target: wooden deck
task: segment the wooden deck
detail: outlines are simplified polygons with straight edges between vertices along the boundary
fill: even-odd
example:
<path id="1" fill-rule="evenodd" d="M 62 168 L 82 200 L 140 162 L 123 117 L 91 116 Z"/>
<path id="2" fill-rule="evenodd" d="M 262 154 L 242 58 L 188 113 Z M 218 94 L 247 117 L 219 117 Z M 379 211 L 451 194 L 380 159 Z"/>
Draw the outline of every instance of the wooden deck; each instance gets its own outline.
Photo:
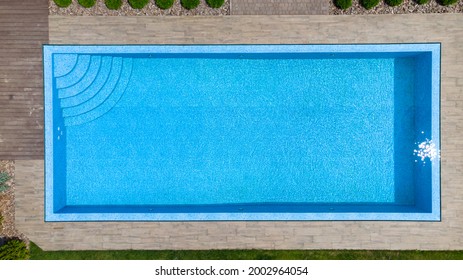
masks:
<path id="1" fill-rule="evenodd" d="M 48 0 L 9 1 L 0 0 L 0 159 L 43 159 L 44 150 L 43 143 L 43 104 L 42 59 L 42 44 L 48 43 Z"/>

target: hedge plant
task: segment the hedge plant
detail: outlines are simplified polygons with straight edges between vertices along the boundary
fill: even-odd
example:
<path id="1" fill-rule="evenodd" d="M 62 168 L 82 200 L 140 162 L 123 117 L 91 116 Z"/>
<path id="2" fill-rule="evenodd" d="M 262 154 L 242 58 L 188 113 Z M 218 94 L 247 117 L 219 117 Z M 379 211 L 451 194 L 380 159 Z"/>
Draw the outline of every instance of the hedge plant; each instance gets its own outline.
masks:
<path id="1" fill-rule="evenodd" d="M 163 9 L 168 9 L 172 7 L 173 5 L 175 0 L 155 0 L 156 5 L 160 8 Z"/>
<path id="2" fill-rule="evenodd" d="M 141 9 L 143 8 L 148 4 L 149 0 L 128 0 L 130 6 L 135 9 Z"/>
<path id="3" fill-rule="evenodd" d="M 429 0 L 415 0 L 416 3 L 420 5 L 421 5 L 425 4 L 429 2 Z"/>
<path id="4" fill-rule="evenodd" d="M 82 7 L 89 8 L 94 6 L 96 2 L 96 0 L 78 0 L 78 2 Z"/>
<path id="5" fill-rule="evenodd" d="M 195 8 L 200 4 L 200 0 L 181 0 L 181 5 L 186 9 L 190 10 Z"/>
<path id="6" fill-rule="evenodd" d="M 60 7 L 65 8 L 69 6 L 72 2 L 72 0 L 54 0 L 55 4 Z"/>
<path id="7" fill-rule="evenodd" d="M 0 175 L 0 193 L 9 189 L 9 185 L 5 183 L 12 178 L 5 172 L 1 172 Z"/>
<path id="8" fill-rule="evenodd" d="M 219 8 L 224 4 L 224 0 L 206 0 L 206 3 L 212 8 Z"/>
<path id="9" fill-rule="evenodd" d="M 386 4 L 392 7 L 397 6 L 403 3 L 403 0 L 385 0 Z"/>
<path id="10" fill-rule="evenodd" d="M 446 6 L 449 6 L 454 4 L 459 1 L 457 0 L 438 0 L 439 4 Z"/>
<path id="11" fill-rule="evenodd" d="M 24 260 L 29 259 L 30 255 L 26 245 L 23 241 L 16 239 L 12 239 L 8 241 L 4 244 L 4 245 L 0 247 L 0 260 Z"/>
<path id="12" fill-rule="evenodd" d="M 352 0 L 334 0 L 334 5 L 338 8 L 345 10 L 351 7 L 352 5 Z"/>
<path id="13" fill-rule="evenodd" d="M 122 0 L 105 0 L 105 4 L 108 9 L 113 10 L 118 10 L 122 5 Z"/>
<path id="14" fill-rule="evenodd" d="M 380 0 L 360 0 L 360 1 L 361 7 L 362 5 L 365 9 L 369 10 L 375 7 L 379 4 Z"/>

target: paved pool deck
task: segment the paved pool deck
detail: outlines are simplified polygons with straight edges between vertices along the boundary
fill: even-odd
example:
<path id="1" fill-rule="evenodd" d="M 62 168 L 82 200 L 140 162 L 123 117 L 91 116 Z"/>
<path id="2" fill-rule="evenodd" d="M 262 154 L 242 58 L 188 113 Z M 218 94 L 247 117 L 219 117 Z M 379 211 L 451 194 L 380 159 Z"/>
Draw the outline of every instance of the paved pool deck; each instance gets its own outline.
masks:
<path id="1" fill-rule="evenodd" d="M 226 248 L 303 249 L 392 249 L 463 250 L 463 39 L 463 14 L 416 14 L 410 15 L 344 16 L 241 16 L 205 17 L 71 17 L 49 16 L 49 42 L 53 44 L 300 44 L 442 42 L 442 68 L 441 119 L 442 143 L 441 147 L 442 183 L 442 222 L 108 222 L 44 223 L 43 218 L 44 186 L 43 177 L 43 160 L 16 160 L 16 226 L 42 248 L 48 250 L 119 249 L 222 249 Z"/>

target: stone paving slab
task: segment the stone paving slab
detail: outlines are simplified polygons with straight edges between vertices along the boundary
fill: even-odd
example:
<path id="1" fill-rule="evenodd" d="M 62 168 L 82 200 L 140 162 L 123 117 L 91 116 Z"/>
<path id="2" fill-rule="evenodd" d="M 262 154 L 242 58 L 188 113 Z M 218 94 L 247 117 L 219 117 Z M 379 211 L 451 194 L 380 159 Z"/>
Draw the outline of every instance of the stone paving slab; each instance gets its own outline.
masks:
<path id="1" fill-rule="evenodd" d="M 202 17 L 49 17 L 50 42 L 57 44 L 277 44 L 436 42 L 442 42 L 441 143 L 442 222 L 238 222 L 106 222 L 44 223 L 43 218 L 43 160 L 16 160 L 16 227 L 45 250 L 120 249 L 209 249 L 232 248 L 299 249 L 413 249 L 434 250 L 463 249 L 463 125 L 463 14 L 444 15 L 429 14 L 422 15 L 341 16 L 252 16 Z"/>
<path id="2" fill-rule="evenodd" d="M 231 5 L 231 14 L 234 15 L 318 15 L 329 14 L 329 8 L 330 10 L 329 2 L 325 0 L 232 0 Z"/>

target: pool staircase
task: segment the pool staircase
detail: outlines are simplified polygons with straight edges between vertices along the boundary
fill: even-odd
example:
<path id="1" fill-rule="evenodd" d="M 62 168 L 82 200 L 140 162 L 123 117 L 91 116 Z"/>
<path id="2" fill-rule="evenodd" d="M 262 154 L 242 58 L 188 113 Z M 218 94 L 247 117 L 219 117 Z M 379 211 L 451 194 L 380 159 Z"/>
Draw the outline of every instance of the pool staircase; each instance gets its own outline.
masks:
<path id="1" fill-rule="evenodd" d="M 54 82 L 57 90 L 65 126 L 72 126 L 85 124 L 102 116 L 111 110 L 117 103 L 123 95 L 131 77 L 132 69 L 132 58 L 117 56 L 85 55 L 65 54 L 55 54 L 53 58 L 54 64 Z"/>

